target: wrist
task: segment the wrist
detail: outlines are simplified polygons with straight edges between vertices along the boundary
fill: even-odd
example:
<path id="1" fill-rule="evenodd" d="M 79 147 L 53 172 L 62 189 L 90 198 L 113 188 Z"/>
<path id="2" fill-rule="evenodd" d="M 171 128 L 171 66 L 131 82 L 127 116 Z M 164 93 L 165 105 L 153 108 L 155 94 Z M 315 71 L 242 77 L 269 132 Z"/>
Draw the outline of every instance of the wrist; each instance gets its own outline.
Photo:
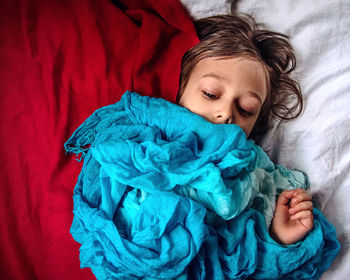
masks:
<path id="1" fill-rule="evenodd" d="M 269 233 L 270 237 L 277 243 L 281 245 L 287 245 L 283 243 L 278 237 L 275 233 L 273 229 L 272 230 L 272 226 L 270 226 Z"/>
<path id="2" fill-rule="evenodd" d="M 301 240 L 299 239 L 293 234 L 291 234 L 291 232 L 286 230 L 283 226 L 281 226 L 277 228 L 272 225 L 271 226 L 269 230 L 269 233 L 272 239 L 277 243 L 281 245 L 291 245 L 296 243 Z"/>

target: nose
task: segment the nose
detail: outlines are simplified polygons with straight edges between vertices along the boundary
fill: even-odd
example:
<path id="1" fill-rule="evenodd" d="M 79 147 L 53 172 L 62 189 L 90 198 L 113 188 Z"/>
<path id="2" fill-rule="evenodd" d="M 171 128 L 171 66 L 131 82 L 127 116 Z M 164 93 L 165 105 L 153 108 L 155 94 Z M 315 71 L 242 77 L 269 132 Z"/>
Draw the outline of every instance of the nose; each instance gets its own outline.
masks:
<path id="1" fill-rule="evenodd" d="M 221 110 L 221 111 L 216 113 L 215 122 L 219 124 L 232 124 L 234 120 L 233 119 L 233 114 L 232 110 L 227 109 L 225 110 Z"/>
<path id="2" fill-rule="evenodd" d="M 218 115 L 216 119 L 216 123 L 219 124 L 232 124 L 233 122 L 233 121 L 232 117 L 230 117 L 226 118 L 220 115 Z"/>

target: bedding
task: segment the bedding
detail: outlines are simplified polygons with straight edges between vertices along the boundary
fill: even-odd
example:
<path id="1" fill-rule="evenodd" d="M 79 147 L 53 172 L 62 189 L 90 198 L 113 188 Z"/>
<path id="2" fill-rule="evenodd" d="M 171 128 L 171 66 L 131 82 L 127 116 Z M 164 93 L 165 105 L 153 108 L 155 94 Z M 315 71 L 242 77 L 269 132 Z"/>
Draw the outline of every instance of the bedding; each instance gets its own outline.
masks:
<path id="1" fill-rule="evenodd" d="M 15 0 L 0 2 L 0 107 L 2 114 L 0 121 L 1 141 L 0 150 L 1 178 L 0 201 L 0 219 L 2 226 L 0 230 L 0 279 L 95 279 L 88 269 L 80 270 L 78 245 L 69 234 L 73 216 L 73 188 L 82 166 L 65 155 L 63 144 L 78 126 L 99 107 L 119 101 L 122 92 L 130 90 L 175 101 L 181 58 L 184 52 L 198 41 L 188 14 L 178 1 L 172 0 L 157 1 L 153 0 L 113 1 L 102 0 L 72 1 Z M 250 12 L 277 30 L 288 34 L 296 48 L 299 62 L 298 73 L 306 100 L 306 107 L 302 116 L 293 123 L 276 124 L 262 145 L 273 160 L 289 167 L 302 169 L 309 175 L 311 183 L 310 189 L 324 214 L 335 226 L 341 245 L 340 253 L 322 279 L 350 279 L 349 225 L 350 211 L 347 203 L 350 198 L 347 191 L 350 183 L 349 138 L 349 82 L 349 2 L 344 0 L 328 1 L 270 1 L 268 6 L 262 1 L 204 1 L 182 0 L 193 17 L 201 17 L 211 13 L 228 13 L 231 6 L 239 11 Z"/>
<path id="2" fill-rule="evenodd" d="M 275 163 L 279 163 L 292 168 L 296 167 L 306 172 L 310 179 L 310 190 L 316 203 L 335 227 L 341 244 L 340 253 L 328 271 L 322 275 L 321 280 L 329 280 L 338 279 L 345 280 L 350 279 L 350 209 L 349 205 L 350 195 L 349 191 L 350 181 L 350 132 L 349 128 L 350 120 L 349 114 L 350 102 L 350 55 L 349 51 L 350 37 L 350 2 L 345 0 L 323 1 L 287 0 L 283 1 L 273 0 L 268 1 L 248 0 L 218 0 L 216 9 L 218 13 L 241 12 L 253 15 L 256 20 L 265 24 L 268 28 L 288 35 L 296 52 L 297 62 L 297 77 L 301 84 L 305 105 L 302 115 L 292 122 L 282 123 L 275 123 L 261 143 L 263 148 Z M 196 10 L 192 17 L 203 17 L 210 15 L 208 6 L 215 5 L 211 1 L 204 3 L 200 1 L 182 0 L 190 12 Z"/>
<path id="3" fill-rule="evenodd" d="M 97 110 L 77 129 L 65 145 L 66 151 L 82 154 L 79 159 L 84 159 L 84 164 L 74 191 L 74 216 L 71 232 L 75 240 L 82 244 L 80 251 L 81 267 L 90 267 L 98 279 L 245 279 L 250 276 L 256 279 L 317 279 L 329 266 L 339 251 L 339 244 L 335 237 L 334 229 L 317 209 L 314 210 L 315 228 L 300 242 L 287 246 L 282 246 L 273 241 L 268 232 L 275 203 L 276 195 L 287 189 L 309 187 L 309 181 L 303 173 L 273 164 L 260 147 L 247 140 L 244 132 L 237 125 L 215 125 L 179 106 L 159 98 L 144 97 L 127 91 L 119 102 Z"/>
<path id="4" fill-rule="evenodd" d="M 349 205 L 350 195 L 349 191 L 350 183 L 350 116 L 349 112 L 350 104 L 350 55 L 349 51 L 350 37 L 350 2 L 345 0 L 325 1 L 283 1 L 283 5 L 278 1 L 270 1 L 268 9 L 259 1 L 243 1 L 238 2 L 237 8 L 241 11 L 255 15 L 257 19 L 264 22 L 274 29 L 289 35 L 297 55 L 297 75 L 300 80 L 305 102 L 305 109 L 302 115 L 293 122 L 276 124 L 275 129 L 271 129 L 262 145 L 274 162 L 291 167 L 297 167 L 304 171 L 308 174 L 311 183 L 310 190 L 318 206 L 336 228 L 338 238 L 341 243 L 341 251 L 331 268 L 322 276 L 321 280 L 332 279 L 350 279 L 350 209 Z"/>
<path id="5" fill-rule="evenodd" d="M 0 279 L 95 279 L 88 269 L 80 270 L 79 247 L 69 233 L 73 217 L 73 191 L 81 166 L 65 155 L 63 144 L 78 126 L 94 111 L 104 105 L 115 103 L 126 90 L 134 90 L 144 95 L 162 96 L 168 100 L 175 100 L 181 59 L 184 52 L 198 41 L 190 19 L 180 2 L 171 0 L 159 1 L 116 1 L 98 0 L 70 1 L 66 0 L 48 1 L 15 0 L 0 2 L 0 108 L 2 116 L 0 120 L 1 141 L 0 150 L 0 182 L 0 222 Z"/>

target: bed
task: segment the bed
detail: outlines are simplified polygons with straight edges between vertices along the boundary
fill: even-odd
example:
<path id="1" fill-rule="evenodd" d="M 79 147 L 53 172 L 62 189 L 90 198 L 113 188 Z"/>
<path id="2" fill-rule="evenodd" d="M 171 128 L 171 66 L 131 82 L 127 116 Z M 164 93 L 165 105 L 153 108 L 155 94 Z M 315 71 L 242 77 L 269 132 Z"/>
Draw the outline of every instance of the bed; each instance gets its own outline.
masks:
<path id="1" fill-rule="evenodd" d="M 198 41 L 186 10 L 195 18 L 234 11 L 250 13 L 271 28 L 289 35 L 296 51 L 298 62 L 297 74 L 305 97 L 305 110 L 299 118 L 290 123 L 276 123 L 263 140 L 262 146 L 275 162 L 304 170 L 310 177 L 312 193 L 316 204 L 335 227 L 342 247 L 339 255 L 321 279 L 350 279 L 350 273 L 350 209 L 347 203 L 350 197 L 347 191 L 350 184 L 350 136 L 348 111 L 350 107 L 350 61 L 348 49 L 350 38 L 350 4 L 347 0 L 324 1 L 269 1 L 268 5 L 256 0 L 224 1 L 198 1 L 182 0 L 185 8 L 178 1 L 96 1 L 2 1 L 0 12 L 0 105 L 2 116 L 0 123 L 2 143 L 0 147 L 1 179 L 2 185 L 0 193 L 1 244 L 0 279 L 95 279 L 89 269 L 79 269 L 79 246 L 69 234 L 73 216 L 73 189 L 82 165 L 65 154 L 63 144 L 82 121 L 98 108 L 116 102 L 126 90 L 134 90 L 144 95 L 161 97 L 174 102 L 176 95 L 181 57 L 186 50 Z"/>
<path id="2" fill-rule="evenodd" d="M 311 179 L 311 190 L 316 204 L 337 229 L 337 235 L 342 247 L 339 255 L 329 270 L 320 279 L 350 279 L 350 251 L 349 247 L 350 233 L 350 209 L 348 205 L 349 198 L 350 174 L 349 113 L 350 100 L 349 96 L 350 88 L 350 60 L 349 53 L 350 33 L 348 29 L 350 25 L 350 2 L 341 0 L 331 1 L 273 1 L 240 0 L 242 1 L 218 1 L 208 1 L 208 5 L 193 1 L 183 1 L 194 11 L 193 16 L 202 17 L 215 14 L 236 11 L 250 14 L 271 29 L 287 34 L 290 38 L 297 55 L 297 76 L 301 84 L 305 102 L 305 109 L 300 117 L 290 123 L 277 123 L 268 133 L 262 143 L 263 148 L 275 162 L 283 164 L 289 167 L 297 167 L 306 172 Z"/>

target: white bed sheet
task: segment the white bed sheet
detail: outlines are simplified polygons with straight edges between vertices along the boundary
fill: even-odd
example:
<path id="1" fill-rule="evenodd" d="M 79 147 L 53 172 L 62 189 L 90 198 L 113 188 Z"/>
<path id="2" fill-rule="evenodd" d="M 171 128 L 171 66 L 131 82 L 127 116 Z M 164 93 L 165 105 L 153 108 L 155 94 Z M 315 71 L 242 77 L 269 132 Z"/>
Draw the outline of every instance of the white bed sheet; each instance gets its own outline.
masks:
<path id="1" fill-rule="evenodd" d="M 334 0 L 330 1 L 322 0 L 271 0 L 267 1 L 255 0 L 226 1 L 220 0 L 216 1 L 182 0 L 194 18 L 198 18 L 215 14 L 222 14 L 229 13 L 231 4 L 235 10 L 253 15 L 257 21 L 265 23 L 268 28 L 288 35 L 296 52 L 297 60 L 297 76 L 300 80 L 305 102 L 305 107 L 301 116 L 294 121 L 278 124 L 269 131 L 262 144 L 265 150 L 275 162 L 291 168 L 295 168 L 305 171 L 311 179 L 311 192 L 317 205 L 336 228 L 338 237 L 341 243 L 341 251 L 331 267 L 320 279 L 325 280 L 350 280 L 350 274 L 350 97 L 350 0 Z"/>

